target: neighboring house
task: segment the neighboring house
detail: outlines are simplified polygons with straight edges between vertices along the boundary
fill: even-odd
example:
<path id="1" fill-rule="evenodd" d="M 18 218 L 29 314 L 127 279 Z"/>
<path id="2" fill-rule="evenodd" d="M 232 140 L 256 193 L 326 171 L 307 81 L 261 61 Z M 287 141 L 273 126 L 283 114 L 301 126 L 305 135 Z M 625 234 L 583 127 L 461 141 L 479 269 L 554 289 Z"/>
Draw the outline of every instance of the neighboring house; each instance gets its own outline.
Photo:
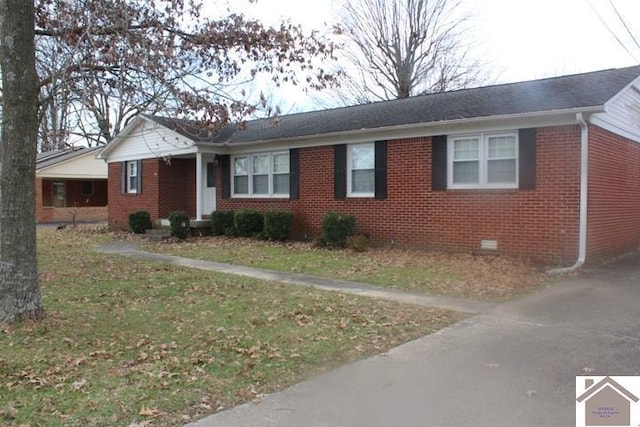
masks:
<path id="1" fill-rule="evenodd" d="M 37 221 L 41 223 L 80 221 L 106 221 L 108 200 L 107 191 L 107 164 L 102 160 L 95 157 L 100 151 L 102 147 L 87 148 L 79 148 L 38 153 L 36 165 L 36 213 Z"/>
<path id="2" fill-rule="evenodd" d="M 369 236 L 373 243 L 459 251 L 486 251 L 524 256 L 551 264 L 574 264 L 608 257 L 636 248 L 640 243 L 640 66 L 531 81 L 468 89 L 391 101 L 249 121 L 241 126 L 229 126 L 214 134 L 187 121 L 145 116 L 136 117 L 100 154 L 109 164 L 109 222 L 126 228 L 128 212 L 146 208 L 154 220 L 165 218 L 174 210 L 182 210 L 199 220 L 215 209 L 285 209 L 295 213 L 294 233 L 298 238 L 319 236 L 322 216 L 329 211 L 355 214 L 360 232 Z"/>

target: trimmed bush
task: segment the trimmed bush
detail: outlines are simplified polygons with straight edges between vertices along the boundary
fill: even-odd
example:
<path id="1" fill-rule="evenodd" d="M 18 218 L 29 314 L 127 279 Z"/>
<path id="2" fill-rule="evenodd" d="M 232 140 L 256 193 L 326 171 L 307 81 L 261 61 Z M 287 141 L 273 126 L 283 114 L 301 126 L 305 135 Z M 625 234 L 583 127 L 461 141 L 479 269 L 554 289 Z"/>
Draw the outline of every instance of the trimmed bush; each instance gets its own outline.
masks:
<path id="1" fill-rule="evenodd" d="M 354 235 L 356 228 L 356 220 L 355 216 L 346 214 L 341 214 L 333 212 L 329 212 L 323 217 L 322 224 L 322 237 L 328 246 L 345 247 L 349 237 Z"/>
<path id="2" fill-rule="evenodd" d="M 129 214 L 128 217 L 128 221 L 129 229 L 133 232 L 137 234 L 144 234 L 147 229 L 151 229 L 152 225 L 151 218 L 149 212 L 144 210 L 140 210 Z"/>
<path id="3" fill-rule="evenodd" d="M 271 240 L 282 241 L 287 240 L 290 236 L 290 232 L 293 221 L 293 213 L 286 211 L 268 211 L 264 213 L 264 225 L 263 234 L 264 238 Z"/>
<path id="4" fill-rule="evenodd" d="M 186 238 L 189 234 L 190 230 L 190 220 L 188 215 L 183 211 L 175 211 L 170 214 L 168 218 L 170 223 L 171 232 L 172 236 L 182 239 Z"/>
<path id="5" fill-rule="evenodd" d="M 234 212 L 230 210 L 221 210 L 219 211 L 215 211 L 211 213 L 210 219 L 212 234 L 220 236 L 221 235 L 234 235 Z"/>
<path id="6" fill-rule="evenodd" d="M 262 213 L 251 210 L 239 210 L 234 215 L 234 228 L 238 235 L 244 237 L 251 237 L 259 235 L 263 231 L 264 225 L 264 217 Z"/>

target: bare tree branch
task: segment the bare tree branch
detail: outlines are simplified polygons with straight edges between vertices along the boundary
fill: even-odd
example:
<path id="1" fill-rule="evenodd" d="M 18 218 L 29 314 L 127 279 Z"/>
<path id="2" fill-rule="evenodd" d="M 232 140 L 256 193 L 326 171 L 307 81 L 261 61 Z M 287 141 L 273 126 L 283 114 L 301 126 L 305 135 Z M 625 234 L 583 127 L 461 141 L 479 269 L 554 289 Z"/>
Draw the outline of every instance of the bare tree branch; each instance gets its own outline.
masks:
<path id="1" fill-rule="evenodd" d="M 468 34 L 468 19 L 460 12 L 460 0 L 346 0 L 340 16 L 341 23 L 338 29 L 345 37 L 346 41 L 342 52 L 346 60 L 342 68 L 346 77 L 341 83 L 340 91 L 346 103 L 360 103 L 399 98 L 466 87 L 481 80 L 480 62 L 471 58 L 469 44 L 464 42 Z"/>

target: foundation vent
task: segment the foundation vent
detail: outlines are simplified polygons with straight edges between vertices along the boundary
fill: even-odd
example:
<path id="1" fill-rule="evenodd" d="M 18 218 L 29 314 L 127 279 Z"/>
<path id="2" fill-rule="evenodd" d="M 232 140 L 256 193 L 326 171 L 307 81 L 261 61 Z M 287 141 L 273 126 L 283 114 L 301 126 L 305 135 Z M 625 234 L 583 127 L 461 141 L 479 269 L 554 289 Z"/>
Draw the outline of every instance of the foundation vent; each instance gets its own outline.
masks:
<path id="1" fill-rule="evenodd" d="M 497 250 L 498 248 L 498 242 L 495 240 L 481 240 L 480 245 L 480 249 L 485 250 Z"/>

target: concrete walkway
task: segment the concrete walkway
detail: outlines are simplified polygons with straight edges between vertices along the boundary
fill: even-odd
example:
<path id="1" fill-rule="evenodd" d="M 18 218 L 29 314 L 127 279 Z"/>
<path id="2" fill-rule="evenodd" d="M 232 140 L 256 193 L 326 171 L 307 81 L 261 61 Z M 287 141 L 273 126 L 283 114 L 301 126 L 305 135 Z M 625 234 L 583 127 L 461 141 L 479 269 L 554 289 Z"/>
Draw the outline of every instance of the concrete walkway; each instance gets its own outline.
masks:
<path id="1" fill-rule="evenodd" d="M 576 375 L 640 375 L 640 256 L 634 255 L 620 260 L 609 266 L 589 271 L 577 277 L 560 279 L 559 283 L 520 299 L 500 306 L 455 304 L 447 300 L 429 300 L 437 306 L 439 302 L 456 309 L 465 309 L 481 313 L 448 328 L 393 349 L 389 353 L 356 362 L 255 401 L 218 413 L 194 423 L 189 427 L 457 427 L 552 427 L 575 426 Z M 180 258 L 148 255 L 132 246 L 100 250 L 174 263 L 184 262 Z M 352 287 L 372 292 L 368 286 L 349 284 L 343 288 L 330 283 L 327 289 L 344 290 Z M 299 284 L 302 280 L 286 276 L 292 283 Z M 640 420 L 632 420 L 633 427 L 640 425 Z M 262 277 L 277 280 L 280 276 Z M 640 390 L 631 391 L 640 396 Z"/>
<path id="2" fill-rule="evenodd" d="M 173 265 L 248 277 L 294 285 L 311 286 L 319 289 L 344 292 L 371 297 L 424 306 L 437 307 L 468 313 L 476 313 L 485 312 L 495 307 L 493 303 L 453 297 L 433 296 L 391 289 L 360 283 L 337 280 L 301 274 L 275 271 L 181 257 L 142 251 L 136 242 L 126 241 L 115 241 L 106 244 L 97 246 L 95 250 L 101 253 L 111 253 L 123 255 L 139 259 L 162 262 Z"/>

